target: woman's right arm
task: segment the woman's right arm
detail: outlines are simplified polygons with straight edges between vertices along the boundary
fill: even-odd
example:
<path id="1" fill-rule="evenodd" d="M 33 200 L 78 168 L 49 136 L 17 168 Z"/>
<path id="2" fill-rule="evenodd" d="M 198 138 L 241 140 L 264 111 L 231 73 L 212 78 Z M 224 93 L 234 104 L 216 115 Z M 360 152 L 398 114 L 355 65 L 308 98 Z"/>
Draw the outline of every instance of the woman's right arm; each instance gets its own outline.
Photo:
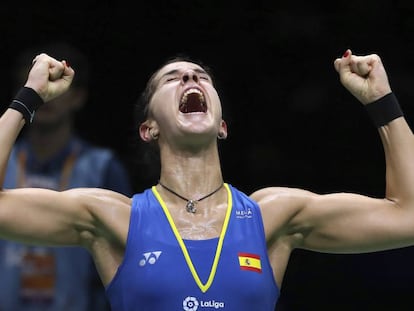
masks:
<path id="1" fill-rule="evenodd" d="M 26 95 L 19 97 L 13 101 L 14 107 L 7 109 L 0 119 L 0 238 L 11 239 L 29 243 L 44 244 L 74 245 L 81 243 L 81 234 L 90 227 L 93 222 L 92 215 L 86 205 L 92 202 L 82 189 L 60 192 L 36 188 L 30 189 L 23 189 L 3 190 L 2 187 L 9 157 L 16 139 L 24 125 L 30 122 L 29 116 L 33 116 L 35 103 L 45 102 L 60 95 L 68 89 L 72 81 L 74 74 L 73 69 L 67 66 L 66 61 L 58 61 L 45 54 L 40 54 L 35 58 L 25 86 Z"/>
<path id="2" fill-rule="evenodd" d="M 0 119 L 0 188 L 2 188 L 4 180 L 7 164 L 11 151 L 16 139 L 25 123 L 30 123 L 35 113 L 36 108 L 42 104 L 60 95 L 69 89 L 74 76 L 74 70 L 67 65 L 66 61 L 58 61 L 51 57 L 45 54 L 40 54 L 34 58 L 32 67 L 30 71 L 25 85 L 17 94 L 15 98 Z"/>

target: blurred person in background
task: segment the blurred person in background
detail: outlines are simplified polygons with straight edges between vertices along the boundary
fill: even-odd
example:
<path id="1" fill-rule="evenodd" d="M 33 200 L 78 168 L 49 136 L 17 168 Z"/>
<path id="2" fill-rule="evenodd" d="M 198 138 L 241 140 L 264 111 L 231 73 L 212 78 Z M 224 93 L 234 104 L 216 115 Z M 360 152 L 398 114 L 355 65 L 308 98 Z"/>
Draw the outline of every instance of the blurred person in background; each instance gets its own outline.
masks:
<path id="1" fill-rule="evenodd" d="M 29 48 L 18 56 L 12 72 L 13 86 L 20 87 L 25 80 L 34 54 L 44 51 L 55 57 L 68 59 L 79 70 L 70 89 L 63 95 L 49 102 L 36 112 L 36 117 L 31 126 L 22 132 L 12 152 L 5 179 L 4 188 L 32 187 L 53 189 L 58 191 L 78 187 L 96 187 L 110 189 L 130 196 L 132 192 L 129 176 L 123 164 L 114 151 L 107 148 L 98 147 L 86 141 L 77 135 L 74 126 L 75 113 L 81 109 L 88 99 L 89 64 L 87 58 L 77 47 L 65 42 L 50 43 Z M 44 247 L 38 246 L 34 247 L 23 244 L 0 240 L 0 310 L 21 311 L 76 311 L 109 310 L 109 304 L 106 299 L 104 289 L 90 255 L 85 249 L 74 247 L 66 248 Z"/>

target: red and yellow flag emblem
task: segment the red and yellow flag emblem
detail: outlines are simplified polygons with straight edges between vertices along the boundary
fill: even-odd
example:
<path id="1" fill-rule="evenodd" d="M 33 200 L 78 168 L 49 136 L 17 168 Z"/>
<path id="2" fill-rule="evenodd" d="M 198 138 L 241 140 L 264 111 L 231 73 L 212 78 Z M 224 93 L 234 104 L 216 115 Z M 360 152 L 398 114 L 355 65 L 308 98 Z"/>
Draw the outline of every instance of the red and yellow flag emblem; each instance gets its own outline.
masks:
<path id="1" fill-rule="evenodd" d="M 260 273 L 262 272 L 260 255 L 253 254 L 249 253 L 238 253 L 239 262 L 241 271 L 242 270 L 247 270 L 256 272 Z"/>

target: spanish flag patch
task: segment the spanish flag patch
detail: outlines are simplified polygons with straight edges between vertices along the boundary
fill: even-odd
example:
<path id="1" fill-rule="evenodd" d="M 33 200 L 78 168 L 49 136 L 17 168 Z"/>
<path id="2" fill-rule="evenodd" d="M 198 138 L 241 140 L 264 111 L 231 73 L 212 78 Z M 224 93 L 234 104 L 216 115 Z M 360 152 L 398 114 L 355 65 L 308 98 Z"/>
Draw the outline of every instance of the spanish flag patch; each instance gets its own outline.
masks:
<path id="1" fill-rule="evenodd" d="M 241 271 L 242 270 L 246 270 L 253 271 L 258 273 L 262 272 L 260 255 L 253 254 L 249 253 L 238 253 L 239 262 Z"/>

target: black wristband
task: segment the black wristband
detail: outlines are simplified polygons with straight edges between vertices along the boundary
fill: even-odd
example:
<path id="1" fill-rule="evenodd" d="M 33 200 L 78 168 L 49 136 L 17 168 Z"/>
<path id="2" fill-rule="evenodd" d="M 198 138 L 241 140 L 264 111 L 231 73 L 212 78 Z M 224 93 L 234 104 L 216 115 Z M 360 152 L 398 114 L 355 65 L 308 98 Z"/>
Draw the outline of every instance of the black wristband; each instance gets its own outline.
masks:
<path id="1" fill-rule="evenodd" d="M 22 113 L 27 125 L 33 122 L 34 115 L 36 110 L 44 103 L 41 97 L 32 88 L 26 87 L 22 87 L 18 92 L 12 102 L 8 107 L 18 111 Z"/>
<path id="2" fill-rule="evenodd" d="M 394 93 L 390 93 L 377 100 L 365 106 L 368 113 L 375 126 L 378 128 L 387 124 L 393 120 L 404 115 L 402 111 L 397 98 Z"/>

